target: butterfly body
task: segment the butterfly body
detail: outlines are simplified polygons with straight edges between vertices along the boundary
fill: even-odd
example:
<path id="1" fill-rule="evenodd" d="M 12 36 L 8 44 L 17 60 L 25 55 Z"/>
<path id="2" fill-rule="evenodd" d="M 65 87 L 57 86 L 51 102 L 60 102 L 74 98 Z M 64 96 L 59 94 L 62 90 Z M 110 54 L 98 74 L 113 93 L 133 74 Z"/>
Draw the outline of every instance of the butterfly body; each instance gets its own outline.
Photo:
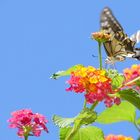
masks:
<path id="1" fill-rule="evenodd" d="M 123 45 L 123 48 L 121 42 L 119 42 L 115 39 L 114 35 L 110 40 L 104 43 L 104 45 L 105 47 L 106 45 L 105 50 L 108 56 L 106 60 L 106 63 L 108 63 L 112 64 L 116 62 L 117 61 L 121 61 L 125 60 L 125 56 L 128 54 L 124 51 L 125 49 Z M 110 47 L 111 46 L 113 47 Z"/>
<path id="2" fill-rule="evenodd" d="M 106 63 L 110 63 L 113 64 L 117 61 L 123 61 L 128 56 L 134 56 L 136 52 L 134 50 L 135 41 L 132 41 L 124 32 L 122 27 L 113 14 L 111 10 L 107 7 L 105 7 L 102 12 L 101 15 L 100 21 L 101 29 L 102 30 L 111 35 L 111 39 L 108 41 L 104 43 L 104 47 L 108 57 L 107 58 Z"/>

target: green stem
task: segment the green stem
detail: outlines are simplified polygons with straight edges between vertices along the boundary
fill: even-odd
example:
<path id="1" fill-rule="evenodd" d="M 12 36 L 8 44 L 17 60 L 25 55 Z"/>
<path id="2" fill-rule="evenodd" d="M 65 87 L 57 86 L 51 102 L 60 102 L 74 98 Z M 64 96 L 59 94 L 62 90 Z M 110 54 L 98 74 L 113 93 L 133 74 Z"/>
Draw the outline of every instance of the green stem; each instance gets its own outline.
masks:
<path id="1" fill-rule="evenodd" d="M 125 86 L 129 85 L 133 83 L 138 80 L 140 80 L 140 76 L 127 83 L 125 83 Z"/>
<path id="2" fill-rule="evenodd" d="M 28 140 L 28 136 L 24 136 L 24 139 L 27 140 Z"/>
<path id="3" fill-rule="evenodd" d="M 101 71 L 102 68 L 102 59 L 101 46 L 101 42 L 98 42 L 98 47 L 99 59 L 99 65 Z"/>
<path id="4" fill-rule="evenodd" d="M 90 110 L 94 110 L 94 108 L 98 105 L 98 101 L 97 101 L 93 104 L 92 105 L 90 108 Z"/>
<path id="5" fill-rule="evenodd" d="M 129 85 L 137 81 L 138 80 L 140 80 L 140 76 L 138 76 L 138 77 L 130 81 L 119 86 L 118 89 Z"/>
<path id="6" fill-rule="evenodd" d="M 74 126 L 73 126 L 71 131 L 70 132 L 66 137 L 65 140 L 72 140 L 75 135 L 80 128 L 81 125 L 79 121 L 78 123 L 74 123 Z"/>
<path id="7" fill-rule="evenodd" d="M 86 103 L 87 103 L 85 99 L 84 102 L 83 109 L 86 108 Z"/>

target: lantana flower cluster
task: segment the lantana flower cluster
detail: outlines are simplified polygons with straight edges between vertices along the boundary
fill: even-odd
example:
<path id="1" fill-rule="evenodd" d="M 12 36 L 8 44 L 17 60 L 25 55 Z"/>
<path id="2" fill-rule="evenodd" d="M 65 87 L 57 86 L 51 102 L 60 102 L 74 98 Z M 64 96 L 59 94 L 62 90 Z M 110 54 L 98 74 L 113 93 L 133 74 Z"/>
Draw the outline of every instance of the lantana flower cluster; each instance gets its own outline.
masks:
<path id="1" fill-rule="evenodd" d="M 117 97 L 109 96 L 109 94 L 113 94 L 114 93 L 112 89 L 112 85 L 111 84 L 112 80 L 106 76 L 106 71 L 104 70 L 100 70 L 95 68 L 91 66 L 86 67 L 82 66 L 84 67 L 81 67 L 75 71 L 71 73 L 71 78 L 66 82 L 71 86 L 65 90 L 69 91 L 73 91 L 77 93 L 81 93 L 85 92 L 86 93 L 85 96 L 87 102 L 93 104 L 91 103 L 99 102 L 104 100 L 105 105 L 108 107 L 112 106 L 113 102 L 117 104 L 121 103 L 120 102 L 120 99 Z"/>
<path id="2" fill-rule="evenodd" d="M 137 64 L 131 66 L 131 68 L 128 68 L 124 70 L 125 82 L 126 83 L 131 81 L 138 77 L 140 77 L 140 65 L 135 65 Z M 136 90 L 140 91 L 140 87 L 136 86 L 136 83 L 134 82 L 130 84 L 127 86 L 131 87 Z"/>
<path id="3" fill-rule="evenodd" d="M 113 134 L 107 136 L 106 135 L 105 140 L 133 140 L 133 138 L 132 137 L 128 137 L 121 135 L 111 135 Z"/>
<path id="4" fill-rule="evenodd" d="M 48 122 L 44 116 L 38 113 L 33 113 L 32 110 L 28 109 L 22 109 L 24 110 L 19 110 L 12 113 L 12 118 L 11 118 L 7 121 L 11 123 L 10 124 L 9 127 L 12 128 L 17 128 L 18 130 L 17 135 L 21 137 L 30 136 L 40 136 L 42 130 L 46 131 L 47 133 L 48 131 L 48 130 L 46 126 L 45 126 L 47 122 Z"/>

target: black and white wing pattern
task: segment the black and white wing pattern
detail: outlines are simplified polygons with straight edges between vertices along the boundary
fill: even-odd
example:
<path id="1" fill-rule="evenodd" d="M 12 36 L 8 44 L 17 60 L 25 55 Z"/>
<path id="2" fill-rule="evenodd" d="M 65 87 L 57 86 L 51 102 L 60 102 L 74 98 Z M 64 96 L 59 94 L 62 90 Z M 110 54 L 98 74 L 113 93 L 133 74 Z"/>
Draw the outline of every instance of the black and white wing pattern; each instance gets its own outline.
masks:
<path id="1" fill-rule="evenodd" d="M 134 58 L 138 60 L 140 60 L 140 48 L 136 48 L 134 49 L 135 55 L 132 56 L 132 58 Z"/>
<path id="2" fill-rule="evenodd" d="M 104 47 L 106 52 L 108 56 L 107 61 L 105 62 L 110 63 L 115 63 L 117 61 L 122 61 L 126 59 L 124 58 L 128 56 L 126 55 L 133 55 L 135 54 L 134 49 L 135 41 L 132 41 L 124 32 L 122 27 L 118 21 L 115 17 L 110 9 L 111 8 L 105 7 L 102 12 L 101 14 L 100 21 L 101 30 L 103 30 L 107 33 L 111 35 L 111 39 L 108 41 L 104 43 Z"/>
<path id="3" fill-rule="evenodd" d="M 137 42 L 135 43 L 139 43 L 140 41 L 140 30 L 138 30 L 135 34 L 131 35 L 130 38 L 131 40 Z"/>
<path id="4" fill-rule="evenodd" d="M 140 41 L 140 30 L 138 30 L 135 34 L 131 35 L 130 38 L 131 40 L 137 42 L 135 43 L 139 43 Z M 131 57 L 138 59 L 136 60 L 140 60 L 140 48 L 134 48 L 135 55 L 134 55 Z"/>

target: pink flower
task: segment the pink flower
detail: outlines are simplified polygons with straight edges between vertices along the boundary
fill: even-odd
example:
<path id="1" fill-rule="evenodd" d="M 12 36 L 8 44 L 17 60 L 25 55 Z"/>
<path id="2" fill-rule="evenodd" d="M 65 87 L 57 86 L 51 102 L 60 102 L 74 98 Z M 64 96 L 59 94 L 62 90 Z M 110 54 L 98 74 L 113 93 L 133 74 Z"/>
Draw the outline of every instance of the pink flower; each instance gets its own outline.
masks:
<path id="1" fill-rule="evenodd" d="M 130 82 L 136 78 L 140 77 L 140 64 L 138 65 L 134 64 L 136 65 L 132 65 L 131 68 L 128 68 L 124 70 L 125 81 L 124 85 L 125 84 L 129 82 L 129 85 L 128 83 L 126 87 L 125 85 L 125 88 L 131 88 L 135 90 L 139 93 L 140 91 L 140 87 L 136 85 L 136 82 Z M 137 80 L 137 82 L 140 82 L 140 80 Z"/>
<path id="2" fill-rule="evenodd" d="M 10 122 L 9 127 L 12 128 L 17 128 L 18 130 L 17 135 L 21 137 L 30 136 L 30 135 L 35 136 L 40 136 L 42 130 L 46 131 L 47 133 L 48 131 L 48 130 L 46 126 L 45 126 L 48 121 L 46 119 L 43 115 L 37 113 L 33 113 L 32 110 L 28 109 L 22 109 L 24 110 L 19 110 L 12 113 L 12 118 L 11 118 L 7 121 Z"/>
<path id="3" fill-rule="evenodd" d="M 132 137 L 128 137 L 121 135 L 113 135 L 111 134 L 107 136 L 106 135 L 105 140 L 133 140 L 133 138 Z"/>
<path id="4" fill-rule="evenodd" d="M 70 86 L 65 90 L 68 91 L 73 91 L 76 93 L 85 93 L 85 98 L 87 102 L 88 103 L 92 104 L 96 102 L 99 102 L 104 101 L 104 102 L 107 107 L 111 107 L 114 103 L 118 105 L 119 105 L 121 101 L 120 98 L 114 96 L 110 96 L 110 94 L 114 94 L 115 92 L 113 91 L 111 83 L 113 81 L 108 77 L 106 75 L 106 71 L 104 70 L 100 70 L 95 68 L 91 66 L 85 67 L 83 66 L 76 70 L 71 73 L 71 77 L 70 78 L 67 82 Z"/>

